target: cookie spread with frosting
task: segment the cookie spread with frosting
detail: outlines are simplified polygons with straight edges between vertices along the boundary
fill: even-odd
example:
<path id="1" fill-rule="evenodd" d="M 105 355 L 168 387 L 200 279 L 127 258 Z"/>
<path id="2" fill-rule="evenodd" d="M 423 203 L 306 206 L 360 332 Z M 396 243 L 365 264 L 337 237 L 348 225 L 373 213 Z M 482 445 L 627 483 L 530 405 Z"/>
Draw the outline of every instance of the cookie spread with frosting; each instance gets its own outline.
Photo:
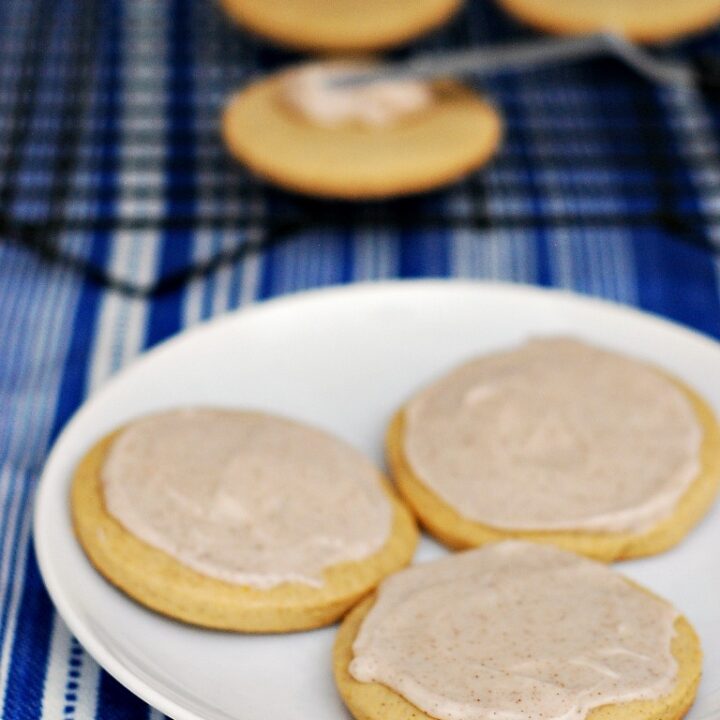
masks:
<path id="1" fill-rule="evenodd" d="M 336 646 L 335 667 L 341 693 L 356 717 L 410 717 L 409 709 L 440 720 L 584 720 L 594 708 L 643 701 L 668 709 L 663 703 L 686 702 L 699 677 L 700 650 L 692 629 L 670 604 L 649 593 L 604 565 L 551 547 L 509 540 L 402 570 L 382 583 L 375 598 L 353 612 L 342 626 Z M 688 653 L 676 657 L 674 651 L 679 641 L 687 643 Z M 385 714 L 376 712 L 381 699 Z"/>
<path id="2" fill-rule="evenodd" d="M 107 510 L 134 535 L 205 575 L 235 583 L 266 589 L 289 581 L 321 586 L 323 570 L 328 566 L 369 557 L 387 541 L 391 522 L 391 506 L 381 488 L 377 468 L 359 452 L 335 438 L 309 426 L 262 413 L 207 409 L 184 409 L 160 413 L 137 420 L 122 430 L 110 449 L 101 472 Z"/>

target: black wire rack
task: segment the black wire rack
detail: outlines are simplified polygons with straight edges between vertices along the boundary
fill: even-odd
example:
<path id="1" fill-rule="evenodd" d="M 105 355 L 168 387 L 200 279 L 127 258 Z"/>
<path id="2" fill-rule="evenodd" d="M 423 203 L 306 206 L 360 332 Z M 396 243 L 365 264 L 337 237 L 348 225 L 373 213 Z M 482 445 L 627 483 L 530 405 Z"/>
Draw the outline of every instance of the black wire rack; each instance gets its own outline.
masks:
<path id="1" fill-rule="evenodd" d="M 0 239 L 21 244 L 129 294 L 157 294 L 302 231 L 373 228 L 397 232 L 448 229 L 523 231 L 598 228 L 660 231 L 680 240 L 715 248 L 720 234 L 720 90 L 665 90 L 651 85 L 609 58 L 490 80 L 481 87 L 503 111 L 507 130 L 502 150 L 492 164 L 442 192 L 382 202 L 358 203 L 320 201 L 285 193 L 251 176 L 227 156 L 219 137 L 218 117 L 226 97 L 253 77 L 298 59 L 242 32 L 209 0 L 7 0 L 0 4 Z M 181 239 L 202 231 L 235 237 L 229 247 L 144 286 L 110 275 L 84 252 L 82 238 L 146 233 Z M 443 29 L 400 53 L 495 43 L 533 35 L 508 18 L 489 1 L 470 0 L 461 14 Z M 720 35 L 710 32 L 687 43 L 656 50 L 707 65 L 720 57 Z"/>

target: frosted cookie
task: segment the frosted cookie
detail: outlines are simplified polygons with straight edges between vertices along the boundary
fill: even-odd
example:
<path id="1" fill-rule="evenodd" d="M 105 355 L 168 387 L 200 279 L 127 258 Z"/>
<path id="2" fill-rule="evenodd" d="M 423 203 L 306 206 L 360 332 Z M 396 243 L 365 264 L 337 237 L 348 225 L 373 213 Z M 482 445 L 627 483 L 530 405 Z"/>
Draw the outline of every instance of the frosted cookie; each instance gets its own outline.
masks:
<path id="1" fill-rule="evenodd" d="M 444 23 L 460 6 L 460 0 L 367 0 L 361 3 L 357 0 L 221 0 L 221 4 L 230 17 L 252 31 L 286 47 L 315 52 L 365 52 L 387 48 L 406 42 Z"/>
<path id="2" fill-rule="evenodd" d="M 285 188 L 310 195 L 347 199 L 382 198 L 430 190 L 454 181 L 486 163 L 498 147 L 501 136 L 501 121 L 497 112 L 474 91 L 456 82 L 426 83 L 418 81 L 398 81 L 339 87 L 332 84 L 334 77 L 364 70 L 364 65 L 335 62 L 307 64 L 252 83 L 230 99 L 222 118 L 222 134 L 231 153 L 258 175 Z"/>
<path id="3" fill-rule="evenodd" d="M 566 34 L 581 34 L 605 31 L 616 32 L 636 41 L 645 42 L 657 42 L 671 40 L 708 28 L 720 20 L 720 0 L 627 0 L 546 0 L 539 2 L 535 0 L 498 0 L 501 6 L 521 20 L 545 31 Z"/>
<path id="4" fill-rule="evenodd" d="M 147 607 L 173 618 L 206 627 L 251 632 L 279 632 L 317 627 L 335 621 L 388 574 L 410 562 L 418 535 L 412 519 L 373 464 L 352 447 L 320 430 L 263 413 L 205 409 L 169 411 L 141 418 L 99 441 L 78 465 L 72 486 L 71 501 L 75 533 L 92 563 L 110 582 Z"/>
<path id="5" fill-rule="evenodd" d="M 702 654 L 694 629 L 671 605 L 603 565 L 554 548 L 522 542 L 503 542 L 404 570 L 383 581 L 376 596 L 365 600 L 346 617 L 336 637 L 333 662 L 336 684 L 346 705 L 357 720 L 541 720 L 680 720 L 693 703 L 701 674 Z"/>
<path id="6" fill-rule="evenodd" d="M 712 503 L 720 481 L 720 430 L 709 406 L 686 384 L 647 364 L 570 339 L 552 338 L 532 341 L 519 348 L 482 357 L 461 366 L 420 392 L 394 417 L 387 435 L 388 459 L 399 490 L 431 533 L 453 548 L 467 548 L 510 537 L 546 542 L 605 561 L 659 553 L 677 543 L 700 519 Z"/>

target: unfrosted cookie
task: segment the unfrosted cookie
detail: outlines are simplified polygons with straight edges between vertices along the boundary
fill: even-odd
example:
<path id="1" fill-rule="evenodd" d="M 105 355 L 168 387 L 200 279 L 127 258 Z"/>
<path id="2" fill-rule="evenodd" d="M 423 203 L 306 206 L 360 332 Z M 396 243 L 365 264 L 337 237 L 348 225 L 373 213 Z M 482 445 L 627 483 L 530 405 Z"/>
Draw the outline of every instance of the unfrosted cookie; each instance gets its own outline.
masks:
<path id="1" fill-rule="evenodd" d="M 364 52 L 391 47 L 410 40 L 445 22 L 460 7 L 460 0 L 368 0 L 361 2 L 357 0 L 221 0 L 221 5 L 234 20 L 256 33 L 284 46 L 301 50 L 320 52 Z"/>
<path id="2" fill-rule="evenodd" d="M 330 63 L 304 65 L 252 83 L 229 100 L 222 119 L 222 136 L 231 153 L 257 175 L 285 188 L 306 194 L 332 198 L 353 199 L 384 198 L 430 190 L 452 182 L 485 164 L 499 146 L 503 125 L 496 110 L 471 89 L 455 82 L 425 83 L 411 82 L 387 83 L 339 88 L 328 84 L 338 73 L 362 70 L 362 66 Z"/>
<path id="3" fill-rule="evenodd" d="M 503 542 L 403 570 L 383 581 L 376 595 L 365 600 L 344 619 L 336 638 L 333 660 L 335 682 L 345 703 L 356 720 L 481 720 L 504 717 L 516 720 L 563 720 L 680 720 L 693 703 L 701 675 L 702 655 L 699 639 L 689 622 L 667 603 L 604 565 L 546 546 L 515 542 Z"/>
<path id="4" fill-rule="evenodd" d="M 418 537 L 414 522 L 376 468 L 356 450 L 320 430 L 263 413 L 199 409 L 170 411 L 138 419 L 99 441 L 78 464 L 71 491 L 72 516 L 77 537 L 93 565 L 111 582 L 143 605 L 170 617 L 206 627 L 251 632 L 281 632 L 316 627 L 335 621 L 388 574 L 409 562 Z"/>
<path id="5" fill-rule="evenodd" d="M 709 509 L 720 483 L 720 432 L 712 410 L 701 397 L 681 381 L 646 364 L 566 338 L 536 340 L 520 348 L 481 357 L 458 368 L 417 394 L 394 418 L 387 433 L 387 456 L 397 487 L 429 532 L 454 549 L 472 547 L 506 538 L 519 538 L 552 544 L 606 561 L 659 553 L 680 541 Z"/>
<path id="6" fill-rule="evenodd" d="M 567 34 L 580 34 L 606 31 L 619 33 L 633 40 L 644 42 L 658 42 L 671 40 L 706 29 L 720 20 L 720 0 L 611 0 L 544 0 L 540 2 L 533 0 L 498 0 L 501 6 L 521 20 L 549 32 Z"/>

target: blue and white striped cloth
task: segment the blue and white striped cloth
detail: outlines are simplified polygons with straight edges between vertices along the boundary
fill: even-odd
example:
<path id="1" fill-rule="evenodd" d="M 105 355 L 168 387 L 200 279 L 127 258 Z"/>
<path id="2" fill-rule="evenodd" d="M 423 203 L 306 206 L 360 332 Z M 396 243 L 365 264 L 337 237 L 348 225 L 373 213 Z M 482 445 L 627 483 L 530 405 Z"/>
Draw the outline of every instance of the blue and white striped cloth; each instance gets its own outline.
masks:
<path id="1" fill-rule="evenodd" d="M 507 139 L 493 166 L 441 194 L 358 210 L 299 200 L 257 184 L 226 158 L 217 134 L 217 113 L 225 95 L 258 68 L 274 67 L 289 58 L 230 28 L 210 0 L 2 0 L 0 11 L 0 715 L 7 720 L 141 718 L 155 713 L 96 667 L 55 614 L 39 577 L 31 543 L 31 499 L 48 450 L 66 420 L 87 395 L 146 348 L 208 317 L 269 297 L 325 285 L 373 279 L 436 276 L 497 279 L 566 288 L 645 308 L 720 338 L 720 96 L 654 89 L 610 61 L 494 80 L 486 86 L 507 116 Z M 259 236 L 279 220 L 296 228 L 281 241 L 186 284 L 148 298 L 120 294 L 22 247 L 19 242 L 42 248 L 54 242 L 118 277 L 146 283 Z M 488 3 L 475 0 L 451 26 L 423 43 L 425 48 L 501 39 L 527 34 Z M 670 52 L 720 54 L 716 36 L 711 35 Z"/>

